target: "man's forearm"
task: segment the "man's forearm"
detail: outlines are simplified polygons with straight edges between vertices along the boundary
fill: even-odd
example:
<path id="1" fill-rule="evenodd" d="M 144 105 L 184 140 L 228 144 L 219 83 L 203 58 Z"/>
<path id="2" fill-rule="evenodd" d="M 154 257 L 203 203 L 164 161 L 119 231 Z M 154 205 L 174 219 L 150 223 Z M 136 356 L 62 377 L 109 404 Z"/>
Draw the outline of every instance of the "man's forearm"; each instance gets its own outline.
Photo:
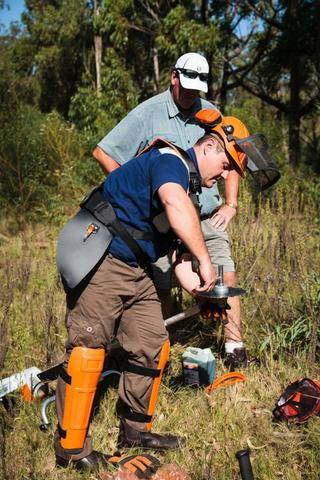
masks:
<path id="1" fill-rule="evenodd" d="M 166 196 L 161 199 L 165 209 L 170 226 L 192 254 L 197 258 L 200 263 L 209 260 L 209 254 L 203 236 L 199 219 L 196 211 L 192 202 L 186 193 L 185 193 L 181 187 L 181 191 Z"/>
<path id="2" fill-rule="evenodd" d="M 120 167 L 120 166 L 112 157 L 107 154 L 98 146 L 94 149 L 93 154 L 94 158 L 98 161 L 104 173 L 107 175 L 114 170 Z"/>
<path id="3" fill-rule="evenodd" d="M 239 181 L 240 177 L 238 173 L 234 170 L 233 170 L 229 172 L 228 176 L 225 181 L 225 196 L 226 204 L 232 204 L 236 207 L 238 203 L 238 199 Z"/>

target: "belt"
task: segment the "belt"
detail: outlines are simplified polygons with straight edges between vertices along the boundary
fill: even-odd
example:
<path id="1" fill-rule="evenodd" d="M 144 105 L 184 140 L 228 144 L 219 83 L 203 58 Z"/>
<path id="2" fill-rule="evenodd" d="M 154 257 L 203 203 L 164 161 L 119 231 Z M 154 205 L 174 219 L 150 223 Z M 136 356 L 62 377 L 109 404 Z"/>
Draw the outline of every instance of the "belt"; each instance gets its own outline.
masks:
<path id="1" fill-rule="evenodd" d="M 200 214 L 200 221 L 209 219 L 220 209 L 220 205 L 214 209 L 211 213 L 206 214 L 202 214 L 202 215 Z"/>
<path id="2" fill-rule="evenodd" d="M 200 219 L 201 221 L 206 220 L 212 217 L 213 213 L 212 211 L 212 213 L 201 215 L 200 214 Z"/>

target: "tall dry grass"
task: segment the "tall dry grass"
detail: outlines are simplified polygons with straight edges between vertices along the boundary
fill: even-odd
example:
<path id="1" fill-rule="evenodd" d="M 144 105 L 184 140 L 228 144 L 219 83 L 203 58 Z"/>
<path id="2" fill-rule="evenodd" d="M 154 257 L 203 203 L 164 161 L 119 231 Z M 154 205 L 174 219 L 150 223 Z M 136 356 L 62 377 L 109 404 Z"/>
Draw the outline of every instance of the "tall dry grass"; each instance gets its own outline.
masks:
<path id="1" fill-rule="evenodd" d="M 181 354 L 188 338 L 188 344 L 216 345 L 217 332 L 211 324 L 203 324 L 195 319 L 183 325 L 175 333 L 175 343 L 172 349 L 173 377 L 165 379 L 159 402 L 155 427 L 159 431 L 174 431 L 187 437 L 187 446 L 180 452 L 168 453 L 161 457 L 164 462 L 174 461 L 188 470 L 194 480 L 236 480 L 240 478 L 239 471 L 234 455 L 237 450 L 250 446 L 255 477 L 260 480 L 318 480 L 320 476 L 319 458 L 320 444 L 320 418 L 315 418 L 302 427 L 273 424 L 271 413 L 275 400 L 290 381 L 303 376 L 320 377 L 319 360 L 319 310 L 320 306 L 319 267 L 320 263 L 318 209 L 311 193 L 304 190 L 299 182 L 284 180 L 268 199 L 259 198 L 255 202 L 248 188 L 242 188 L 239 212 L 230 229 L 240 283 L 248 292 L 241 303 L 245 337 L 251 356 L 255 360 L 248 369 L 246 382 L 208 396 L 204 391 L 184 387 L 179 384 Z M 55 268 L 54 249 L 57 229 L 43 225 L 28 225 L 24 231 L 13 237 L 7 234 L 4 223 L 0 229 L 0 263 L 1 267 L 0 316 L 0 358 L 1 378 L 34 365 L 44 368 L 60 360 L 63 354 L 65 337 L 64 320 L 65 313 L 64 296 Z M 40 416 L 38 403 L 24 404 L 18 394 L 11 412 L 6 412 L 0 405 L 0 479 L 9 480 L 35 479 L 40 480 L 91 478 L 71 470 L 59 471 L 55 470 L 52 444 L 55 420 L 54 410 L 50 408 L 52 426 L 46 434 L 39 430 Z M 115 412 L 116 390 L 110 387 L 103 397 L 92 427 L 95 447 L 109 452 L 116 450 L 117 422 Z M 218 375 L 226 371 L 218 357 L 217 362 Z"/>

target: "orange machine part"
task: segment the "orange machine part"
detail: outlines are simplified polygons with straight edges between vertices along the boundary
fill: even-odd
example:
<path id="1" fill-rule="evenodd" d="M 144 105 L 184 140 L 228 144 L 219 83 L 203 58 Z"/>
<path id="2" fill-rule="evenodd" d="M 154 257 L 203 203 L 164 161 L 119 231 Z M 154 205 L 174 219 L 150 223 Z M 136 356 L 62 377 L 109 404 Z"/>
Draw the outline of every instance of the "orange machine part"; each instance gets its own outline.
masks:
<path id="1" fill-rule="evenodd" d="M 158 368 L 160 371 L 159 377 L 154 378 L 151 393 L 147 414 L 153 416 L 155 412 L 156 405 L 158 397 L 164 369 L 167 363 L 169 358 L 170 348 L 170 341 L 166 340 L 161 350 L 157 369 Z M 152 421 L 147 424 L 147 430 L 151 430 L 153 421 Z"/>
<path id="2" fill-rule="evenodd" d="M 64 411 L 62 429 L 66 431 L 66 437 L 60 439 L 61 445 L 64 449 L 81 449 L 83 447 L 87 432 L 94 397 L 99 379 L 104 365 L 105 349 L 93 349 L 82 347 L 75 347 L 72 352 L 69 360 L 67 372 L 71 378 L 71 384 L 66 384 L 66 389 Z"/>
<path id="3" fill-rule="evenodd" d="M 222 387 L 226 387 L 232 385 L 236 383 L 245 381 L 246 379 L 245 375 L 239 372 L 231 372 L 226 374 L 225 374 L 215 379 L 213 383 L 207 387 L 206 388 L 207 393 L 211 393 L 212 391 Z"/>
<path id="4" fill-rule="evenodd" d="M 26 384 L 21 387 L 21 391 L 25 402 L 30 403 L 33 401 L 33 397 L 32 392 L 30 388 L 27 384 Z"/>

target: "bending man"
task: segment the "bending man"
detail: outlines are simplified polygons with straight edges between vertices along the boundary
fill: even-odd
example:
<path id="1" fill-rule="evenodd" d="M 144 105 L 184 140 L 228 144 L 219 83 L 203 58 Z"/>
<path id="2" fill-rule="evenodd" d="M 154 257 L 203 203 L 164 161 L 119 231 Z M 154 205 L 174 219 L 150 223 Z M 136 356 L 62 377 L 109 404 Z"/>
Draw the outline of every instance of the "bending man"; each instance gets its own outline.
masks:
<path id="1" fill-rule="evenodd" d="M 173 435 L 158 435 L 151 430 L 161 379 L 169 354 L 169 342 L 155 285 L 149 274 L 149 265 L 170 251 L 176 238 L 180 239 L 186 248 L 199 262 L 199 274 L 191 285 L 186 281 L 191 271 L 184 268 L 180 281 L 190 291 L 210 291 L 214 286 L 216 275 L 203 236 L 197 211 L 189 195 L 190 177 L 198 175 L 198 184 L 210 188 L 219 177 L 226 178 L 235 168 L 242 176 L 247 156 L 236 146 L 236 139 L 245 137 L 248 133 L 243 124 L 233 117 L 226 117 L 227 123 L 216 115 L 209 132 L 196 142 L 194 148 L 183 151 L 166 142 L 160 142 L 109 175 L 100 190 L 95 193 L 101 196 L 94 203 L 91 196 L 82 204 L 83 208 L 67 225 L 60 236 L 59 244 L 64 246 L 64 252 L 58 251 L 58 266 L 66 284 L 74 288 L 74 271 L 81 270 L 86 250 L 89 259 L 93 257 L 105 232 L 101 223 L 95 218 L 82 225 L 81 220 L 93 202 L 95 215 L 101 220 L 101 213 L 112 211 L 116 217 L 109 223 L 113 236 L 110 244 L 93 269 L 80 284 L 82 292 L 68 312 L 67 321 L 68 337 L 65 360 L 65 368 L 58 381 L 56 399 L 59 427 L 55 440 L 57 464 L 66 467 L 70 461 L 79 469 L 86 467 L 97 469 L 100 464 L 106 465 L 104 454 L 93 451 L 88 429 L 93 398 L 111 340 L 115 335 L 129 355 L 129 362 L 120 378 L 119 393 L 123 406 L 120 425 L 119 446 L 160 449 L 177 448 L 182 445 L 181 439 Z M 213 119 L 210 111 L 204 111 L 204 118 Z M 233 132 L 232 139 L 227 133 L 231 128 Z"/>
<path id="2" fill-rule="evenodd" d="M 190 148 L 203 134 L 203 130 L 198 124 L 195 118 L 196 113 L 202 109 L 215 109 L 213 105 L 199 96 L 199 91 L 208 92 L 207 82 L 209 66 L 205 58 L 197 53 L 187 53 L 178 59 L 170 75 L 170 89 L 145 101 L 128 114 L 107 136 L 100 141 L 93 153 L 106 174 L 128 161 L 144 149 L 155 137 L 161 137 L 184 149 Z M 230 286 L 236 286 L 235 266 L 231 255 L 229 238 L 226 229 L 231 219 L 236 215 L 239 178 L 238 172 L 232 171 L 225 182 L 225 203 L 223 204 L 216 184 L 209 188 L 204 186 L 200 198 L 201 226 L 212 263 L 216 266 L 223 265 L 225 283 Z M 226 362 L 232 367 L 247 365 L 247 357 L 243 342 L 240 314 L 240 302 L 237 296 L 228 300 L 231 308 L 228 312 L 228 323 L 225 328 L 225 344 Z M 153 267 L 155 281 L 159 297 L 161 301 L 164 319 L 174 314 L 174 304 L 170 292 L 171 286 L 178 286 L 173 279 L 170 259 L 166 256 L 159 259 Z"/>

